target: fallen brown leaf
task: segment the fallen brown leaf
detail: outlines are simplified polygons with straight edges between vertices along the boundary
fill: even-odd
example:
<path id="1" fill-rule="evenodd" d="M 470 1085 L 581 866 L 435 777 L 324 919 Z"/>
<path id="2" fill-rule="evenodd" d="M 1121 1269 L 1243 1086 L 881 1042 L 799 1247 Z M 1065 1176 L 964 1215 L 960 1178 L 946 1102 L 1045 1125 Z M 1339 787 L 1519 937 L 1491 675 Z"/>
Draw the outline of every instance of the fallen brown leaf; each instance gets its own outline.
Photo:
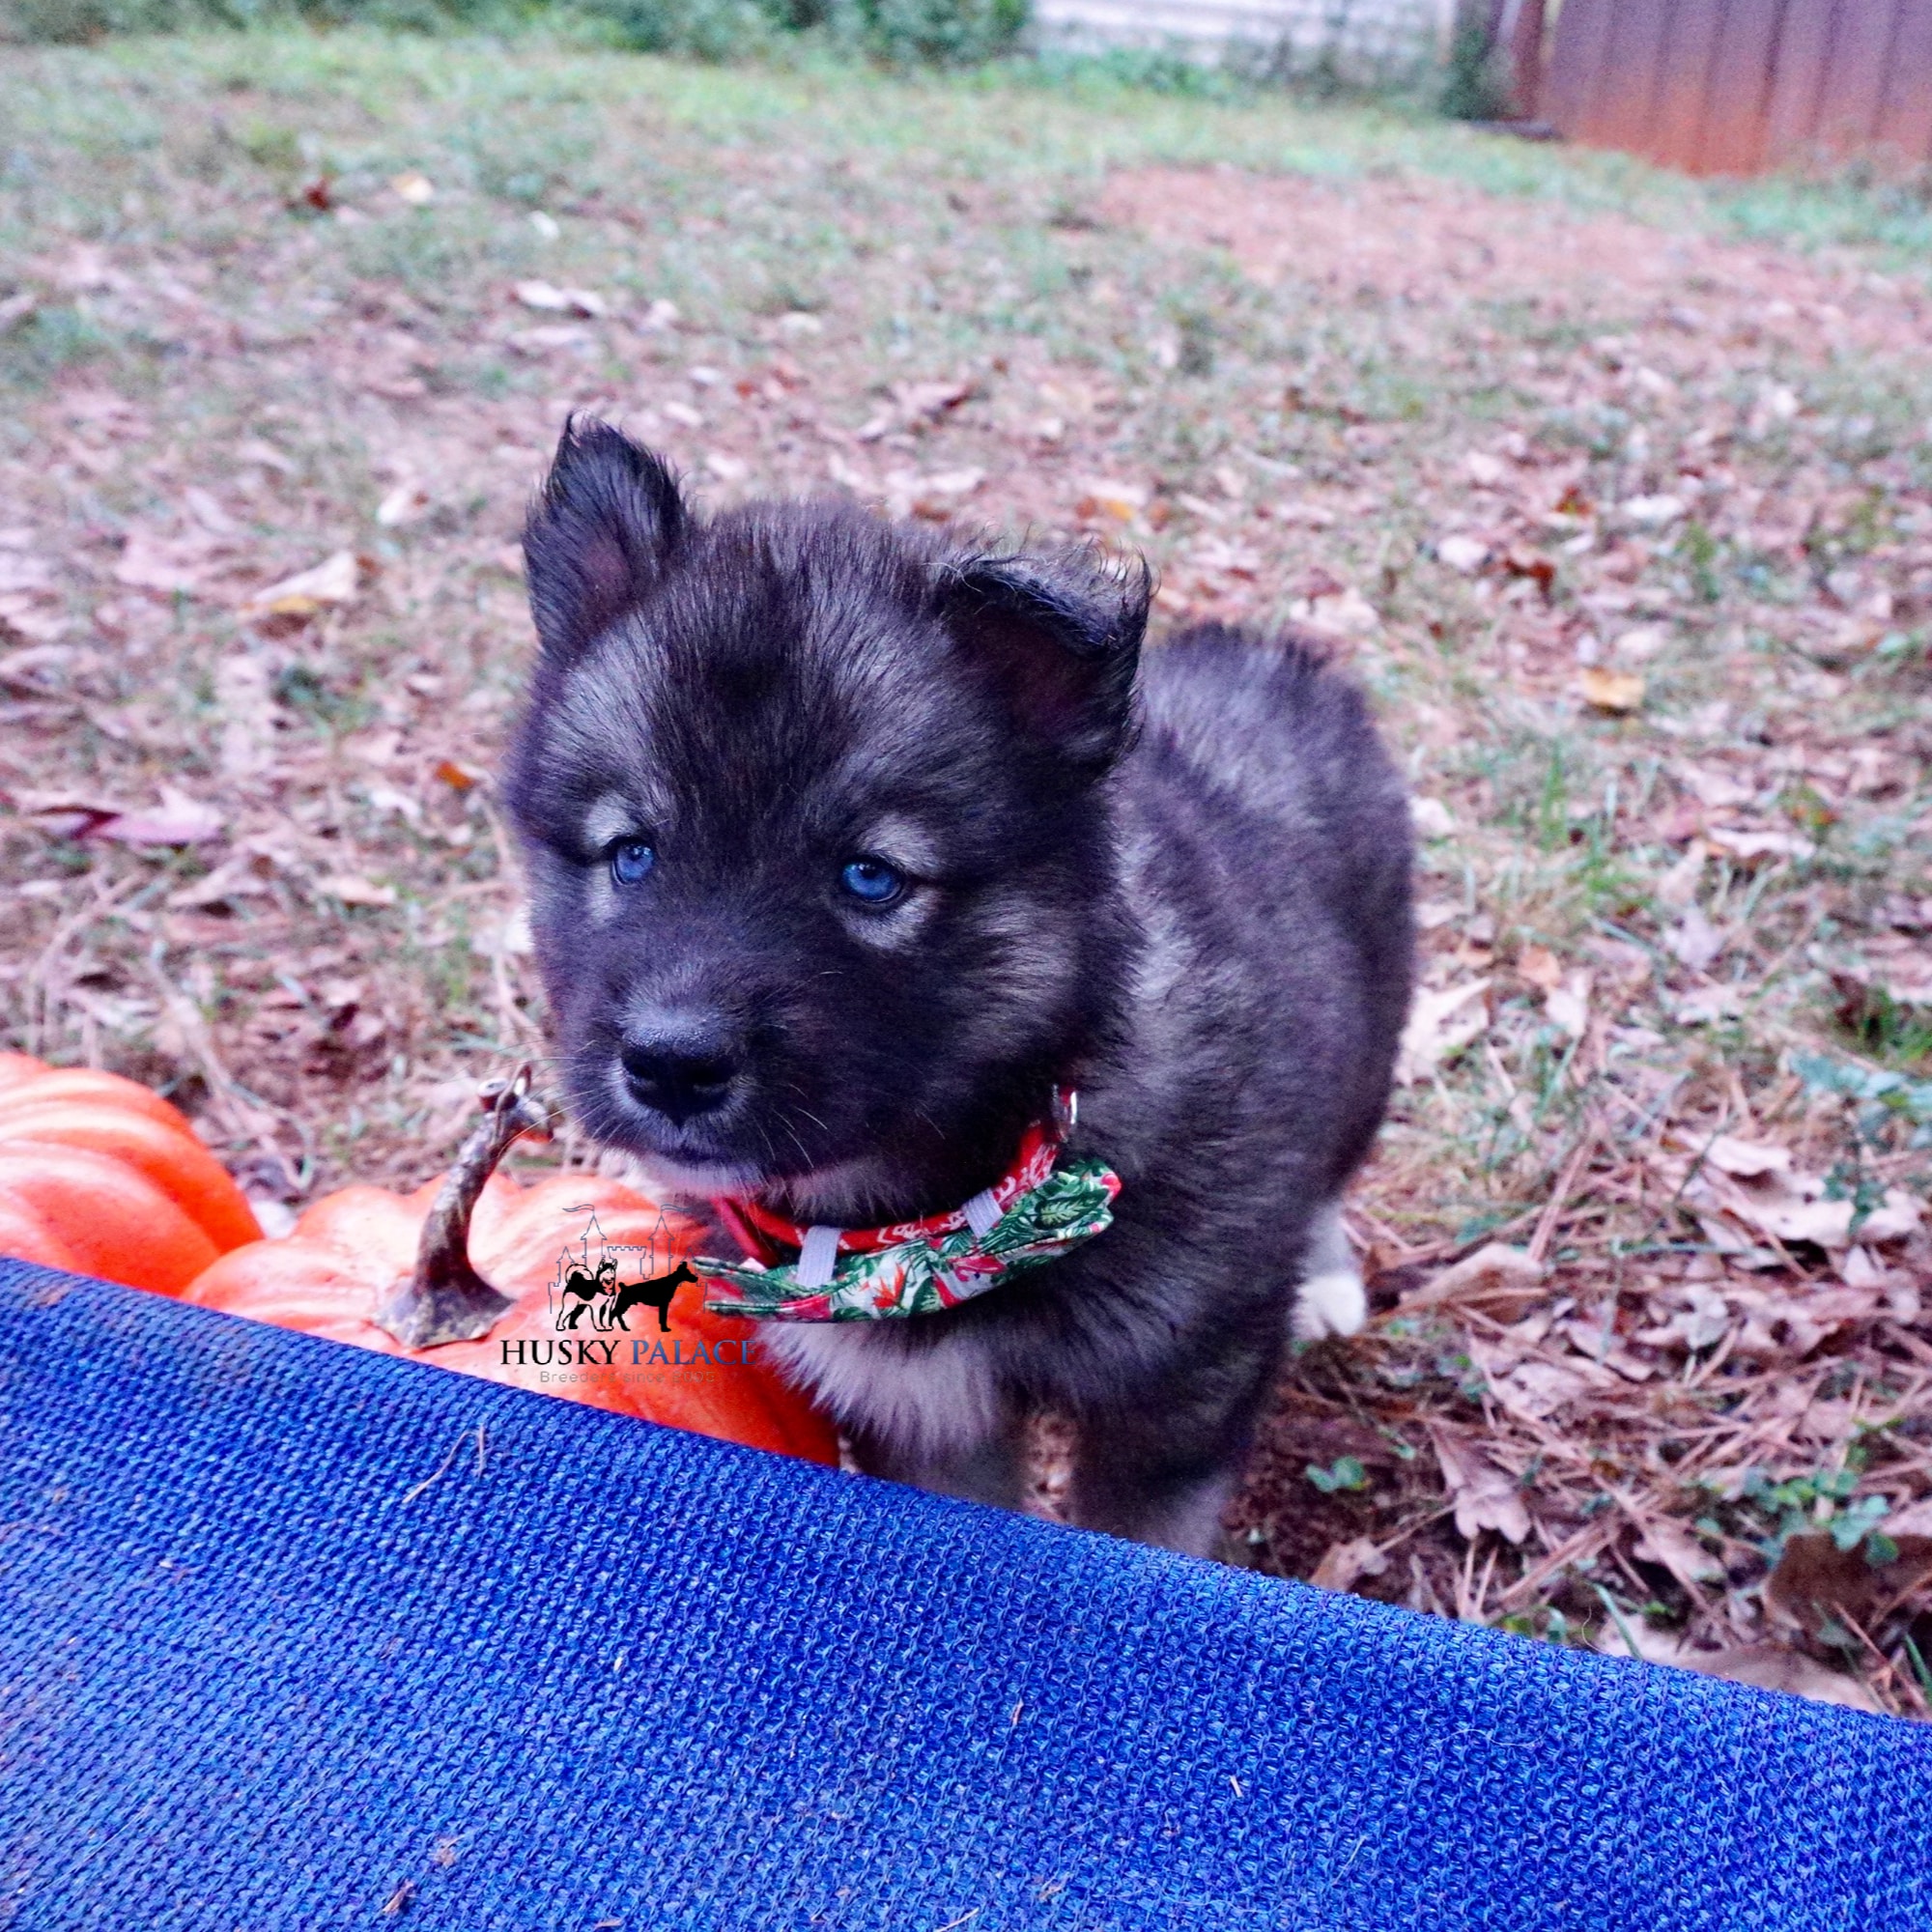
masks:
<path id="1" fill-rule="evenodd" d="M 1576 969 L 1566 975 L 1561 984 L 1547 993 L 1544 1009 L 1559 1031 L 1573 1040 L 1581 1040 L 1588 1029 L 1593 975 L 1585 969 Z"/>
<path id="2" fill-rule="evenodd" d="M 1683 1668 L 1758 1689 L 1781 1692 L 1880 1716 L 1883 1708 L 1860 1681 L 1819 1663 L 1801 1653 L 1767 1643 L 1730 1649 L 1706 1656 L 1688 1654 L 1675 1660 Z"/>
<path id="3" fill-rule="evenodd" d="M 221 837 L 226 821 L 220 810 L 163 785 L 158 806 L 117 814 L 99 826 L 93 835 L 135 846 L 183 846 L 211 841 Z"/>
<path id="4" fill-rule="evenodd" d="M 1828 1533 L 1806 1533 L 1791 1536 L 1764 1587 L 1764 1604 L 1775 1620 L 1816 1638 L 1824 1634 L 1836 1612 L 1868 1626 L 1880 1608 L 1927 1592 L 1932 1583 L 1932 1535 L 1893 1534 L 1880 1521 L 1896 1555 L 1878 1565 L 1869 1560 L 1870 1543 L 1842 1550 Z"/>
<path id="5" fill-rule="evenodd" d="M 357 874 L 334 874 L 318 881 L 319 890 L 346 905 L 378 908 L 392 907 L 397 901 L 397 891 L 391 886 L 374 883 Z"/>
<path id="6" fill-rule="evenodd" d="M 897 383 L 892 385 L 892 394 L 901 419 L 909 425 L 940 420 L 972 397 L 976 385 L 969 378 L 933 382 Z"/>
<path id="7" fill-rule="evenodd" d="M 1722 1580 L 1725 1575 L 1722 1563 L 1675 1521 L 1660 1515 L 1649 1516 L 1633 1551 L 1639 1560 L 1658 1563 L 1688 1587 Z"/>
<path id="8" fill-rule="evenodd" d="M 525 306 L 542 312 L 571 314 L 593 319 L 609 314 L 609 304 L 603 297 L 591 291 L 578 288 L 560 288 L 541 279 L 529 279 L 516 283 L 513 293 L 517 300 Z"/>
<path id="9" fill-rule="evenodd" d="M 1441 1271 L 1401 1299 L 1400 1307 L 1404 1312 L 1460 1301 L 1516 1300 L 1530 1297 L 1541 1288 L 1546 1268 L 1525 1251 L 1492 1242 Z"/>
<path id="10" fill-rule="evenodd" d="M 1776 830 L 1758 830 L 1712 826 L 1706 829 L 1705 838 L 1713 848 L 1741 864 L 1750 866 L 1769 858 L 1807 859 L 1814 855 L 1817 849 L 1814 842 L 1796 834 Z"/>
<path id="11" fill-rule="evenodd" d="M 1370 636 L 1380 628 L 1380 615 L 1357 588 L 1344 585 L 1318 595 L 1290 601 L 1286 612 L 1292 621 L 1337 639 L 1346 639 Z"/>
<path id="12" fill-rule="evenodd" d="M 1679 923 L 1664 934 L 1664 944 L 1669 952 L 1693 972 L 1705 972 L 1722 952 L 1727 942 L 1726 935 L 1717 928 L 1699 907 L 1692 903 L 1688 907 Z"/>
<path id="13" fill-rule="evenodd" d="M 1553 952 L 1541 945 L 1531 945 L 1523 948 L 1518 955 L 1517 970 L 1520 978 L 1546 994 L 1553 991 L 1562 983 L 1564 968 Z"/>
<path id="14" fill-rule="evenodd" d="M 1578 673 L 1578 688 L 1585 701 L 1597 710 L 1615 715 L 1630 715 L 1641 707 L 1646 694 L 1646 680 L 1636 673 L 1615 671 L 1597 667 L 1587 667 Z"/>
<path id="15" fill-rule="evenodd" d="M 1832 1198 L 1826 1177 L 1794 1172 L 1787 1158 L 1782 1165 L 1768 1165 L 1747 1175 L 1727 1173 L 1712 1159 L 1685 1183 L 1682 1199 L 1693 1208 L 1720 1210 L 1750 1229 L 1780 1242 L 1808 1242 L 1833 1251 L 1848 1248 L 1855 1237 L 1867 1244 L 1902 1239 L 1920 1224 L 1924 1210 L 1917 1196 L 1897 1187 L 1886 1189 L 1878 1205 L 1862 1214 L 1852 1198 Z M 1767 1151 L 1732 1142 L 1732 1159 L 1747 1151 L 1754 1158 Z"/>
<path id="16" fill-rule="evenodd" d="M 165 539 L 138 528 L 128 534 L 113 575 L 123 585 L 158 592 L 193 594 L 202 590 L 215 572 L 216 544 L 208 534 L 180 539 Z"/>
<path id="17" fill-rule="evenodd" d="M 1123 482 L 1095 481 L 1088 484 L 1075 506 L 1075 515 L 1084 520 L 1107 517 L 1123 524 L 1129 523 L 1147 507 L 1151 493 L 1143 487 Z"/>
<path id="18" fill-rule="evenodd" d="M 1423 989 L 1416 994 L 1402 1037 L 1396 1077 L 1400 1084 L 1412 1084 L 1423 1079 L 1480 1037 L 1490 1023 L 1485 998 L 1492 981 L 1483 979 L 1441 989 Z"/>
<path id="19" fill-rule="evenodd" d="M 1330 1546 L 1307 1579 L 1315 1587 L 1345 1593 L 1350 1591 L 1363 1577 L 1380 1577 L 1387 1571 L 1389 1559 L 1372 1538 L 1358 1538 Z"/>
<path id="20" fill-rule="evenodd" d="M 1893 1009 L 1932 1009 L 1932 945 L 1922 942 L 1879 940 L 1870 945 L 1863 958 L 1831 968 L 1831 983 L 1838 998 L 1838 1016 L 1845 1025 L 1857 1030 L 1882 1022 Z"/>
<path id="21" fill-rule="evenodd" d="M 319 564 L 282 580 L 249 597 L 239 609 L 243 619 L 254 619 L 270 615 L 305 616 L 353 601 L 359 589 L 361 563 L 354 552 L 345 550 L 334 553 Z"/>
<path id="22" fill-rule="evenodd" d="M 1459 534 L 1441 538 L 1435 545 L 1436 555 L 1446 565 L 1463 575 L 1473 575 L 1481 571 L 1491 554 L 1491 545 L 1473 537 Z"/>
<path id="23" fill-rule="evenodd" d="M 1471 1542 L 1485 1529 L 1494 1529 L 1512 1543 L 1520 1544 L 1529 1536 L 1531 1524 L 1517 1479 L 1491 1461 L 1475 1437 L 1461 1435 L 1432 1422 L 1428 1429 L 1452 1504 L 1458 1532 Z"/>
<path id="24" fill-rule="evenodd" d="M 1770 1641 L 1717 1650 L 1701 1650 L 1628 1616 L 1620 1627 L 1613 1624 L 1598 1634 L 1597 1649 L 1609 1656 L 1628 1657 L 1631 1653 L 1625 1637 L 1635 1644 L 1637 1657 L 1645 1662 L 1686 1670 L 1760 1690 L 1780 1692 L 1881 1716 L 1884 1709 L 1860 1681 L 1818 1662 L 1803 1653 Z"/>
<path id="25" fill-rule="evenodd" d="M 382 498 L 376 512 L 376 520 L 379 526 L 385 528 L 399 527 L 416 520 L 428 507 L 431 500 L 429 492 L 419 483 L 406 481 L 391 488 Z"/>

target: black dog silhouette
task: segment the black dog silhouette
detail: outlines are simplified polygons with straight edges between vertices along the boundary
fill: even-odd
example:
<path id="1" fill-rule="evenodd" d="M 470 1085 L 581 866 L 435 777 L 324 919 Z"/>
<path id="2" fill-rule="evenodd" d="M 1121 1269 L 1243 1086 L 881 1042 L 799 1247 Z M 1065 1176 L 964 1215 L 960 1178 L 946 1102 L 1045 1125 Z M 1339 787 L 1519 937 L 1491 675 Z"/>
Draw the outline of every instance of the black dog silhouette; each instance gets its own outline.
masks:
<path id="1" fill-rule="evenodd" d="M 661 1333 L 669 1333 L 668 1309 L 678 1288 L 696 1279 L 688 1263 L 680 1263 L 673 1270 L 661 1276 L 623 1285 L 611 1302 L 603 1325 L 621 1327 L 629 1334 L 627 1317 L 630 1310 L 639 1306 L 654 1307 L 658 1315 Z"/>
<path id="2" fill-rule="evenodd" d="M 560 1293 L 566 1301 L 575 1296 L 576 1304 L 558 1322 L 559 1329 L 576 1329 L 584 1312 L 599 1295 L 613 1285 L 617 1269 L 616 1258 L 607 1256 L 600 1264 L 594 1275 L 573 1268 L 562 1285 Z"/>

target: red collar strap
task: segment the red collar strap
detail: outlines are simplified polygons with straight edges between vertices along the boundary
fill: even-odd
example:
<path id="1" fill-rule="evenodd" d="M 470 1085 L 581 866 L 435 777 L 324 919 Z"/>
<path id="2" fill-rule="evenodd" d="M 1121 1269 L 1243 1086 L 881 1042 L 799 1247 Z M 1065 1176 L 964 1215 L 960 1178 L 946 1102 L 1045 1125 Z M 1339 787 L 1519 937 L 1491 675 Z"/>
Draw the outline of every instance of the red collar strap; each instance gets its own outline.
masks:
<path id="1" fill-rule="evenodd" d="M 1072 1094 L 1056 1093 L 1054 1122 L 1031 1126 L 1012 1164 L 999 1181 L 951 1212 L 873 1229 L 846 1230 L 827 1225 L 802 1226 L 751 1200 L 716 1201 L 718 1212 L 755 1259 L 740 1264 L 694 1257 L 708 1311 L 755 1319 L 820 1322 L 939 1314 L 988 1292 L 1010 1274 L 1054 1260 L 1108 1229 L 1122 1180 L 1099 1160 L 1063 1160 L 1061 1144 L 1075 1117 Z M 781 1246 L 797 1250 L 794 1262 L 780 1260 Z"/>
<path id="2" fill-rule="evenodd" d="M 1071 1129 L 1077 1111 L 1077 1096 L 1069 1089 L 1055 1089 L 1052 1120 L 1029 1125 L 1014 1160 L 997 1182 L 957 1208 L 909 1221 L 866 1229 L 838 1229 L 836 1251 L 838 1255 L 871 1254 L 918 1240 L 936 1245 L 942 1238 L 969 1228 L 981 1235 L 1021 1196 L 1040 1186 L 1052 1173 L 1065 1134 Z M 811 1229 L 781 1215 L 751 1197 L 715 1197 L 711 1204 L 723 1223 L 752 1259 L 769 1268 L 780 1264 L 786 1248 L 802 1254 Z"/>

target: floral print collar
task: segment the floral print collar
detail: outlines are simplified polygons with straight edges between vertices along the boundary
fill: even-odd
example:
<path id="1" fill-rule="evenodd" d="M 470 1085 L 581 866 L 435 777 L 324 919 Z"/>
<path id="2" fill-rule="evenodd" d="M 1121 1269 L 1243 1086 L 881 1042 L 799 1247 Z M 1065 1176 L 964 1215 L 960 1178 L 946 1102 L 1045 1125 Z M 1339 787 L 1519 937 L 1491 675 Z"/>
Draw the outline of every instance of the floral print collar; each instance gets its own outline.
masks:
<path id="1" fill-rule="evenodd" d="M 752 1259 L 738 1264 L 699 1256 L 693 1263 L 705 1290 L 705 1307 L 716 1313 L 791 1321 L 844 1321 L 939 1313 L 985 1293 L 1010 1273 L 1052 1260 L 1108 1228 L 1122 1180 L 1103 1162 L 1062 1160 L 1062 1143 L 1076 1112 L 1076 1095 L 1064 1089 L 1055 1094 L 1054 1120 L 1030 1126 L 1011 1166 L 997 1183 L 952 1211 L 876 1228 L 856 1230 L 799 1226 L 751 1199 L 720 1199 L 713 1206 Z M 780 1259 L 786 1248 L 797 1252 L 790 1262 Z"/>

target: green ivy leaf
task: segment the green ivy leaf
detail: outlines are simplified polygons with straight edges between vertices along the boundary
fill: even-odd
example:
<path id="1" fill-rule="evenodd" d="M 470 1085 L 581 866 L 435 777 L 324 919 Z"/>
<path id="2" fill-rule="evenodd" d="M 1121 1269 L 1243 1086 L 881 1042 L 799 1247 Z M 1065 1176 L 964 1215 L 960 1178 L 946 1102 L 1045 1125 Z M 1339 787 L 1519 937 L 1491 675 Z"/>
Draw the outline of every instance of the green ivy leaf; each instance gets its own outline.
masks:
<path id="1" fill-rule="evenodd" d="M 1369 1488 L 1369 1477 L 1362 1463 L 1352 1456 L 1339 1457 L 1327 1470 L 1312 1463 L 1305 1468 L 1306 1478 L 1322 1493 L 1331 1494 L 1341 1491 L 1359 1492 Z"/>

